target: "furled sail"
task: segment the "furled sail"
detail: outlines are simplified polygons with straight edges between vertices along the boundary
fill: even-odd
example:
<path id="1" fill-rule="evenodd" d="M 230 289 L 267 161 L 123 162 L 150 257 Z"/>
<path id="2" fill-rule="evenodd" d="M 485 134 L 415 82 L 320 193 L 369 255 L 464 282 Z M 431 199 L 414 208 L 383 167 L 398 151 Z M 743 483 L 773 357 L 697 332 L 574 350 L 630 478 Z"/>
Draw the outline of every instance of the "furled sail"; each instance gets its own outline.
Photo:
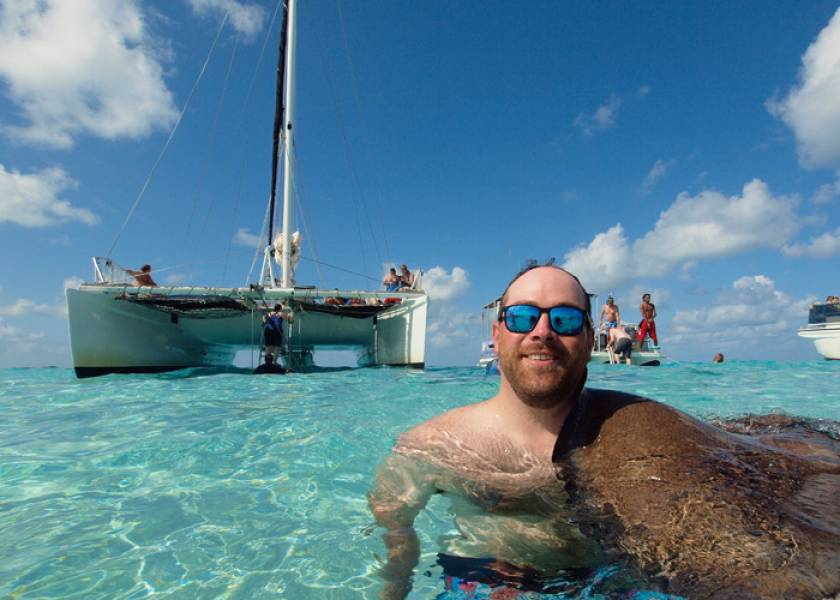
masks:
<path id="1" fill-rule="evenodd" d="M 298 230 L 292 233 L 290 242 L 291 252 L 290 262 L 292 270 L 295 269 L 300 259 L 301 236 Z M 280 232 L 273 241 L 274 254 L 274 258 L 278 265 L 282 265 L 283 255 L 283 241 L 284 233 Z"/>

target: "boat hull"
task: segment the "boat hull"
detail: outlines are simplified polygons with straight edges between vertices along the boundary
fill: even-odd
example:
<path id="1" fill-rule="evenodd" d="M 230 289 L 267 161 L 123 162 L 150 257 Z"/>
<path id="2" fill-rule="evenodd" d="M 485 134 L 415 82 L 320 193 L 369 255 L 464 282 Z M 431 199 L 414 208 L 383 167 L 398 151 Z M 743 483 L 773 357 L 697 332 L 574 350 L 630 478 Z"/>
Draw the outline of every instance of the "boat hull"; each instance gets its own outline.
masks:
<path id="1" fill-rule="evenodd" d="M 357 349 L 361 365 L 390 365 L 423 367 L 425 362 L 425 336 L 427 301 L 425 294 L 403 294 L 400 303 L 377 314 L 362 318 L 305 310 L 306 303 L 319 295 L 318 290 L 211 288 L 132 288 L 124 286 L 83 285 L 79 288 L 66 291 L 73 363 L 77 376 L 86 377 L 110 373 L 140 373 L 159 372 L 191 367 L 224 367 L 232 365 L 237 351 L 261 347 L 263 306 L 281 303 L 302 307 L 295 311 L 293 322 L 285 326 L 287 357 L 304 357 L 319 349 Z M 226 297 L 241 305 L 240 309 L 187 312 L 147 303 L 149 299 L 217 298 Z M 345 292 L 345 296 L 377 298 L 379 294 L 372 292 Z M 387 296 L 401 296 L 390 292 Z"/>
<path id="2" fill-rule="evenodd" d="M 631 357 L 631 364 L 639 366 L 660 366 L 662 358 L 661 352 L 655 351 L 643 351 L 633 350 Z M 607 351 L 593 351 L 590 359 L 590 363 L 602 363 L 609 364 L 611 360 Z"/>
<path id="3" fill-rule="evenodd" d="M 827 324 L 809 325 L 802 328 L 797 332 L 799 336 L 812 341 L 818 353 L 828 360 L 840 360 L 840 324 L 836 323 Z"/>

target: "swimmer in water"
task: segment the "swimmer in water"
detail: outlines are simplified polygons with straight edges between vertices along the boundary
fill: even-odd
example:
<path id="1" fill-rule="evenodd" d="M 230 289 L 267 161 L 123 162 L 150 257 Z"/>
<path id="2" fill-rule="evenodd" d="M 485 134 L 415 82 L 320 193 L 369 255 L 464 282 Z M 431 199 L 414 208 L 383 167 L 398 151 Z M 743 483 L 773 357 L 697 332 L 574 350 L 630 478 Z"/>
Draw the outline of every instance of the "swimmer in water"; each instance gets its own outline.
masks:
<path id="1" fill-rule="evenodd" d="M 817 452 L 807 443 L 732 435 L 662 404 L 630 394 L 584 388 L 593 340 L 589 297 L 576 277 L 557 266 L 532 266 L 516 276 L 504 292 L 492 336 L 499 355 L 501 376 L 498 393 L 488 400 L 449 411 L 405 432 L 379 469 L 368 500 L 378 524 L 384 528 L 388 559 L 380 574 L 384 581 L 381 598 L 405 598 L 421 552 L 413 521 L 434 493 L 449 496 L 458 534 L 444 541 L 438 557 L 447 585 L 520 593 L 525 591 L 548 592 L 544 585 L 561 575 L 576 574 L 584 578 L 607 564 L 623 564 L 628 578 L 598 591 L 615 594 L 628 592 L 627 581 L 643 582 L 646 589 L 693 597 L 820 597 L 840 592 L 840 511 L 830 499 L 840 493 L 840 444 L 820 439 Z"/>

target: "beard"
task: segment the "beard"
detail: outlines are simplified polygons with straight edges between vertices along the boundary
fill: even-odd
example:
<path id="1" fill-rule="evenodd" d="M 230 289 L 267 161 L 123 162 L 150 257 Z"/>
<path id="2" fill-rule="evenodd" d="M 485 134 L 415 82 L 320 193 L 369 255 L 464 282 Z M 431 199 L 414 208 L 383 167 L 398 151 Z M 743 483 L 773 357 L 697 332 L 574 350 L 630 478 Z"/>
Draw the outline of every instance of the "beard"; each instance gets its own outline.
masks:
<path id="1" fill-rule="evenodd" d="M 535 344 L 524 349 L 520 348 L 499 353 L 499 366 L 503 375 L 521 401 L 532 408 L 545 409 L 552 408 L 562 403 L 571 396 L 577 395 L 582 387 L 586 377 L 586 356 L 574 356 L 562 345 Z M 534 367 L 523 362 L 521 354 L 544 353 L 552 354 L 555 359 L 551 367 Z"/>

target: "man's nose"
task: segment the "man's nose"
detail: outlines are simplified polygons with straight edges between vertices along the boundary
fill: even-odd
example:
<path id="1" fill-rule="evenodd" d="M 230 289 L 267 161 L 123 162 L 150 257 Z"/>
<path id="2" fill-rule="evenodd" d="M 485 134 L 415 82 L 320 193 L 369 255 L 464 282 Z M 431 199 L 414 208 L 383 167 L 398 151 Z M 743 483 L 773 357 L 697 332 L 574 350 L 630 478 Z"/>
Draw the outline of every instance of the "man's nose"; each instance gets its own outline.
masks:
<path id="1" fill-rule="evenodd" d="M 534 336 L 538 337 L 543 338 L 551 334 L 552 330 L 550 326 L 549 317 L 548 313 L 542 313 L 540 316 L 538 321 L 531 333 L 533 337 Z"/>

